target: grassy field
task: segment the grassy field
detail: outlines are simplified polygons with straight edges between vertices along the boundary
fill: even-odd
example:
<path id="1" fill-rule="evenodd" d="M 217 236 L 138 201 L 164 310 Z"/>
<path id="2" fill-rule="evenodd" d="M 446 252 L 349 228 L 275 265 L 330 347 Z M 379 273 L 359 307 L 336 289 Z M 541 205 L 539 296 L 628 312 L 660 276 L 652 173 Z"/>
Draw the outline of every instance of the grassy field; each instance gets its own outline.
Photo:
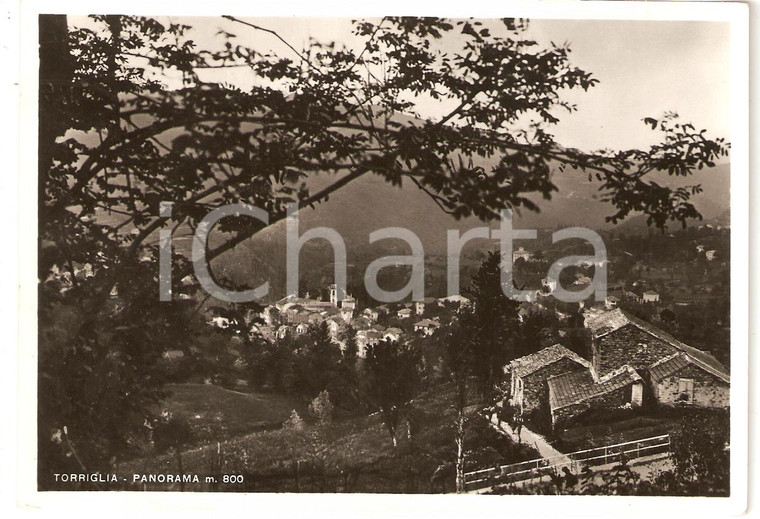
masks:
<path id="1" fill-rule="evenodd" d="M 398 434 L 399 446 L 394 450 L 387 430 L 377 414 L 343 420 L 331 424 L 307 426 L 303 431 L 271 430 L 258 432 L 188 450 L 182 453 L 183 473 L 200 475 L 201 485 L 187 485 L 185 490 L 295 492 L 446 492 L 454 490 L 454 463 L 456 452 L 451 388 L 444 386 L 414 399 L 409 430 L 404 422 Z M 515 444 L 489 427 L 477 414 L 478 407 L 474 405 L 469 409 L 471 417 L 467 432 L 468 461 L 467 470 L 498 464 L 517 462 L 536 457 L 536 453 L 529 447 Z M 132 474 L 178 473 L 179 459 L 169 453 L 124 463 L 117 468 L 117 473 L 131 481 Z M 128 486 L 128 489 L 179 490 L 178 485 L 154 484 Z M 226 484 L 220 479 L 223 474 L 242 475 L 243 483 Z M 218 477 L 216 483 L 203 482 L 206 475 Z"/>
<path id="2" fill-rule="evenodd" d="M 193 443 L 207 443 L 211 441 L 222 441 L 266 428 L 277 427 L 288 418 L 294 408 L 302 417 L 306 417 L 306 406 L 300 400 L 283 395 L 264 393 L 243 393 L 205 384 L 171 384 L 166 387 L 169 396 L 162 402 L 162 407 L 176 416 L 187 420 L 193 432 Z"/>

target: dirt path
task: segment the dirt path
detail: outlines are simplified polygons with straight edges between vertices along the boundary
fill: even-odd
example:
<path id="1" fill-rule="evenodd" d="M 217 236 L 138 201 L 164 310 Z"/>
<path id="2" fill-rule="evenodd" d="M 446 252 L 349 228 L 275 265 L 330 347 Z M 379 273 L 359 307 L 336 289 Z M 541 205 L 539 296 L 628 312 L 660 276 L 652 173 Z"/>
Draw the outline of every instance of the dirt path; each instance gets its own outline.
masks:
<path id="1" fill-rule="evenodd" d="M 519 439 L 516 433 L 507 422 L 501 421 L 495 415 L 492 419 L 492 423 L 499 431 L 508 436 L 517 443 L 523 443 L 531 446 L 535 448 L 543 458 L 557 458 L 557 463 L 563 463 L 562 457 L 567 458 L 564 461 L 570 462 L 570 459 L 562 453 L 550 445 L 544 437 L 528 428 L 523 425 L 521 429 Z"/>

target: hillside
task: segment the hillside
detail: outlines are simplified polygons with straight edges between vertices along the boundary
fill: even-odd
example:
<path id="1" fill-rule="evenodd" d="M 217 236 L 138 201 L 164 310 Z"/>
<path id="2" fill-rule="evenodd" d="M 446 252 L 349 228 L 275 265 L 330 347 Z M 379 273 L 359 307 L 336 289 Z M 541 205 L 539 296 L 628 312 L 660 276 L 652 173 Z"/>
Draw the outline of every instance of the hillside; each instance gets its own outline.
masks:
<path id="1" fill-rule="evenodd" d="M 461 232 L 474 227 L 488 225 L 473 217 L 457 221 L 438 207 L 428 195 L 409 182 L 403 183 L 401 187 L 392 186 L 379 177 L 373 175 L 358 178 L 333 194 L 325 203 L 299 211 L 300 232 L 317 227 L 327 227 L 337 230 L 343 238 L 348 250 L 349 272 L 352 263 L 361 269 L 371 258 L 392 254 L 409 254 L 408 246 L 397 240 L 386 240 L 370 246 L 369 233 L 382 228 L 398 226 L 411 230 L 420 238 L 426 254 L 447 255 L 447 230 L 455 229 Z M 523 211 L 515 216 L 515 228 L 551 229 L 578 226 L 607 230 L 616 229 L 623 233 L 647 231 L 646 216 L 634 215 L 615 227 L 605 221 L 605 217 L 613 213 L 612 206 L 601 201 L 597 182 L 589 182 L 586 174 L 576 171 L 567 170 L 561 173 L 556 172 L 553 177 L 558 190 L 548 202 L 534 196 L 541 212 Z M 280 291 L 284 285 L 284 273 L 286 242 L 285 221 L 272 226 L 215 262 L 215 267 L 232 279 L 251 282 L 269 280 L 274 291 Z M 688 178 L 657 178 L 661 183 L 676 186 L 701 184 L 705 192 L 694 196 L 695 207 L 703 214 L 705 222 L 721 217 L 725 220 L 729 205 L 729 164 L 702 170 Z M 301 271 L 325 266 L 323 275 L 328 275 L 333 258 L 332 250 L 325 240 L 314 240 L 305 244 L 301 253 Z M 318 188 L 333 180 L 325 174 L 313 178 L 313 187 Z M 491 222 L 491 228 L 498 226 L 498 222 Z"/>
<path id="2" fill-rule="evenodd" d="M 338 230 L 347 246 L 350 276 L 351 264 L 355 265 L 354 274 L 361 278 L 363 266 L 376 257 L 392 254 L 408 254 L 408 245 L 397 240 L 385 240 L 369 246 L 369 233 L 385 227 L 403 227 L 412 231 L 420 238 L 426 254 L 445 255 L 447 251 L 447 230 L 463 231 L 485 224 L 473 216 L 459 221 L 441 210 L 430 197 L 409 181 L 403 182 L 401 186 L 392 186 L 377 175 L 370 174 L 356 179 L 332 194 L 326 202 L 299 211 L 300 233 L 320 226 Z M 619 229 L 621 233 L 646 231 L 646 217 L 634 214 L 616 227 L 606 222 L 605 217 L 614 213 L 613 207 L 600 200 L 599 181 L 589 181 L 586 173 L 570 169 L 560 172 L 557 167 L 553 174 L 553 181 L 558 189 L 549 201 L 536 194 L 529 197 L 540 207 L 540 212 L 524 211 L 515 215 L 515 228 L 550 229 L 579 226 L 595 229 Z M 285 275 L 284 271 L 286 245 L 285 222 L 281 221 L 214 261 L 216 272 L 236 281 L 254 286 L 269 280 L 273 297 L 284 295 Z M 720 164 L 713 168 L 706 168 L 689 177 L 671 177 L 665 174 L 651 176 L 651 180 L 667 186 L 701 185 L 705 192 L 693 197 L 693 202 L 706 221 L 725 217 L 729 208 L 729 164 Z M 318 269 L 323 270 L 317 276 L 331 276 L 329 266 L 333 259 L 332 249 L 324 240 L 311 240 L 301 250 L 302 272 Z M 336 175 L 317 173 L 309 177 L 307 185 L 313 192 L 335 181 Z M 188 228 L 175 237 L 174 244 L 180 252 L 189 255 L 191 242 Z M 393 119 L 400 124 L 421 124 L 421 120 L 397 114 Z M 116 223 L 124 218 L 117 215 L 100 215 L 104 223 Z M 212 246 L 224 238 L 212 232 L 211 237 Z M 170 141 L 177 133 L 176 129 L 162 136 Z M 482 160 L 484 167 L 495 159 Z M 490 227 L 497 227 L 499 222 L 491 222 Z M 139 124 L 147 124 L 149 120 L 140 120 Z M 130 228 L 125 227 L 122 232 L 129 232 Z"/>

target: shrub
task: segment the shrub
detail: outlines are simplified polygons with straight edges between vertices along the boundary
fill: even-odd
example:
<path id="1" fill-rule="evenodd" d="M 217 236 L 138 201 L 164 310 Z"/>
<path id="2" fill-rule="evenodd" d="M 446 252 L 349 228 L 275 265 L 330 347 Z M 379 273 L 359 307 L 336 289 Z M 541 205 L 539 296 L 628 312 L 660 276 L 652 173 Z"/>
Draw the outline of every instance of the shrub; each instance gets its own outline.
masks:
<path id="1" fill-rule="evenodd" d="M 283 430 L 296 431 L 301 431 L 305 428 L 305 424 L 294 408 L 291 413 L 288 419 L 284 422 L 282 426 Z"/>
<path id="2" fill-rule="evenodd" d="M 309 407 L 309 412 L 316 421 L 321 424 L 328 424 L 332 422 L 333 409 L 333 405 L 330 401 L 328 390 L 323 390 L 311 403 Z"/>

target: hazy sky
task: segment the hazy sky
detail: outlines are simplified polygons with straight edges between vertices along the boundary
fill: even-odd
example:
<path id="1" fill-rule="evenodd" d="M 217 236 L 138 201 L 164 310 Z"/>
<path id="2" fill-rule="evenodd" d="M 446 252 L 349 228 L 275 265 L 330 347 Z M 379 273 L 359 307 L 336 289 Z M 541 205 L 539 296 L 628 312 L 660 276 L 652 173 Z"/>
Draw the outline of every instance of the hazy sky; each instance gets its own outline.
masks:
<path id="1" fill-rule="evenodd" d="M 569 41 L 572 51 L 570 58 L 574 64 L 592 73 L 601 83 L 588 91 L 566 92 L 565 99 L 579 106 L 575 114 L 560 113 L 561 122 L 552 130 L 562 145 L 584 149 L 641 147 L 658 139 L 640 120 L 645 117 L 657 117 L 667 110 L 677 111 L 685 122 L 692 122 L 697 128 L 708 128 L 711 135 L 729 138 L 729 120 L 730 48 L 729 23 L 654 21 L 554 20 L 532 19 L 528 35 L 541 43 Z M 351 35 L 351 19 L 287 18 L 260 18 L 247 21 L 276 31 L 298 49 L 306 45 L 310 37 L 322 41 L 334 41 L 359 49 L 363 47 L 363 39 Z M 293 54 L 274 36 L 224 19 L 208 18 L 172 18 L 195 27 L 191 36 L 201 45 L 213 44 L 219 27 L 237 35 L 242 42 L 258 50 L 271 50 Z M 251 72 L 244 69 L 229 71 L 212 71 L 213 77 L 240 84 L 250 81 Z M 445 113 L 447 106 L 424 104 L 419 112 L 432 116 Z M 503 30 L 503 25 L 494 19 L 486 22 L 492 33 Z"/>

